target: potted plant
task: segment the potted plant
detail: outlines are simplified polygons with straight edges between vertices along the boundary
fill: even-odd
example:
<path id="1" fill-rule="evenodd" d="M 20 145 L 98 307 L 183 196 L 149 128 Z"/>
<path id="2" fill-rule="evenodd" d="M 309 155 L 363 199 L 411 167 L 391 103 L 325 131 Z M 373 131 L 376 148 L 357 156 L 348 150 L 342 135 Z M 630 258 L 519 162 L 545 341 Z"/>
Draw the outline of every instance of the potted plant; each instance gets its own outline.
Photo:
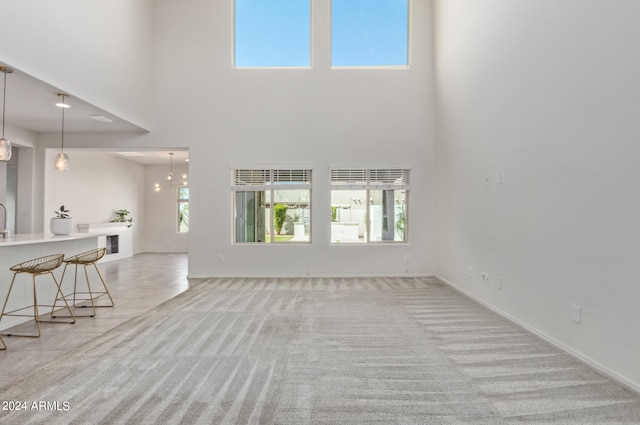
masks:
<path id="1" fill-rule="evenodd" d="M 110 222 L 120 222 L 127 223 L 127 227 L 132 227 L 133 218 L 127 217 L 130 213 L 128 210 L 124 209 L 120 209 L 115 211 L 114 212 L 116 216 L 116 217 L 110 220 Z"/>
<path id="2" fill-rule="evenodd" d="M 51 218 L 50 225 L 50 231 L 55 235 L 67 235 L 72 233 L 73 227 L 71 218 L 69 214 L 70 210 L 65 209 L 64 205 L 61 205 L 59 210 L 55 211 L 56 217 Z"/>

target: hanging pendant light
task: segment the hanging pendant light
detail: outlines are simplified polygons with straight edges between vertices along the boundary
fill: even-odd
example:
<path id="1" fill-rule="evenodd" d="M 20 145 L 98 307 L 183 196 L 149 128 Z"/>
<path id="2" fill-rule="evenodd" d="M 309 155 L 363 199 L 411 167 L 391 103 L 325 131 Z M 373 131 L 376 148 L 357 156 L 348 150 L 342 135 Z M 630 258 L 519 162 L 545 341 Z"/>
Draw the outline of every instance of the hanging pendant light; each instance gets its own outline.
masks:
<path id="1" fill-rule="evenodd" d="M 61 150 L 57 153 L 55 162 L 55 166 L 56 170 L 60 171 L 64 171 L 68 170 L 68 165 L 69 159 L 68 155 L 64 151 L 64 134 L 65 110 L 71 106 L 65 103 L 65 94 L 61 93 L 57 95 L 61 97 L 61 101 L 55 105 L 62 109 L 62 116 L 61 139 Z"/>
<path id="2" fill-rule="evenodd" d="M 173 188 L 175 179 L 174 180 L 173 167 L 173 157 L 174 153 L 170 151 L 170 169 L 168 174 L 166 178 L 166 185 L 171 189 Z M 176 183 L 177 186 L 187 186 L 187 174 L 183 174 L 181 177 L 181 181 Z M 161 189 L 164 183 L 157 182 L 154 186 L 154 190 L 158 193 Z"/>
<path id="3" fill-rule="evenodd" d="M 11 142 L 5 138 L 5 115 L 6 93 L 6 77 L 8 73 L 13 73 L 13 69 L 4 66 L 0 66 L 0 72 L 4 73 L 3 92 L 2 117 L 2 136 L 0 139 L 0 161 L 9 161 L 11 157 L 12 153 Z"/>

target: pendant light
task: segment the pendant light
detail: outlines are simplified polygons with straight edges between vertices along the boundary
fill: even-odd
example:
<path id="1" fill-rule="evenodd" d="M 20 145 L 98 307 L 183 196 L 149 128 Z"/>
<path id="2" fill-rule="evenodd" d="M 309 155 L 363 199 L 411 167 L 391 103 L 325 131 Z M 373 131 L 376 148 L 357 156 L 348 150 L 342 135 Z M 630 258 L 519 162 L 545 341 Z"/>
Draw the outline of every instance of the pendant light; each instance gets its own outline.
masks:
<path id="1" fill-rule="evenodd" d="M 0 139 L 0 161 L 9 161 L 11 157 L 12 153 L 11 146 L 11 142 L 5 138 L 5 115 L 6 93 L 6 77 L 8 73 L 13 73 L 13 69 L 4 66 L 0 66 L 0 72 L 4 73 L 3 86 L 3 93 L 2 116 L 2 136 Z"/>
<path id="2" fill-rule="evenodd" d="M 166 179 L 166 183 L 169 188 L 173 188 L 174 183 L 173 166 L 173 157 L 174 153 L 170 151 L 170 169 Z M 187 186 L 187 174 L 182 174 L 180 183 L 175 185 L 183 186 Z M 162 187 L 163 183 L 155 183 L 154 188 L 156 192 L 160 191 L 161 187 Z"/>
<path id="3" fill-rule="evenodd" d="M 61 138 L 61 148 L 60 152 L 56 154 L 55 166 L 56 170 L 60 171 L 64 171 L 68 170 L 68 165 L 69 159 L 68 155 L 64 151 L 64 118 L 65 110 L 71 106 L 65 103 L 65 94 L 59 92 L 58 96 L 61 97 L 61 101 L 55 105 L 62 109 L 62 115 Z"/>

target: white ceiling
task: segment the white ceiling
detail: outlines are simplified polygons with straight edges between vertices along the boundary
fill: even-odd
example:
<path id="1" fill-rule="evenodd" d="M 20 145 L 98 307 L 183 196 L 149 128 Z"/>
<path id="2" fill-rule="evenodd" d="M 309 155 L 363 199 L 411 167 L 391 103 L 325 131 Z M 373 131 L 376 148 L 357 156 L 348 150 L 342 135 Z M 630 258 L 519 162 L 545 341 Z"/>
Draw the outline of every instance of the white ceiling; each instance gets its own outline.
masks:
<path id="1" fill-rule="evenodd" d="M 72 107 L 65 109 L 65 132 L 142 132 L 146 130 L 92 105 L 61 90 L 9 66 L 15 71 L 7 74 L 5 119 L 7 124 L 41 133 L 50 132 L 59 132 L 61 128 L 62 109 L 54 105 L 60 100 L 58 93 L 68 94 L 64 101 Z M 110 123 L 104 123 L 91 118 L 91 115 L 101 115 L 113 121 Z M 0 78 L 4 78 L 4 74 L 0 73 Z"/>
<path id="2" fill-rule="evenodd" d="M 82 132 L 145 132 L 146 130 L 120 118 L 104 110 L 73 96 L 62 90 L 35 78 L 9 65 L 0 62 L 0 66 L 9 66 L 14 71 L 7 74 L 6 85 L 6 97 L 5 120 L 7 125 L 18 127 L 39 133 L 53 133 L 61 131 L 62 117 L 62 109 L 54 105 L 60 100 L 58 93 L 66 94 L 65 101 L 71 107 L 64 110 L 65 118 L 65 133 Z M 117 152 L 103 149 L 108 153 L 121 158 L 146 165 L 169 164 L 170 160 L 169 150 L 146 150 L 135 152 Z M 188 151 L 172 149 L 174 164 L 184 163 L 188 156 Z M 104 116 L 113 122 L 106 123 L 95 120 L 92 115 Z M 0 72 L 0 103 L 2 100 L 2 81 L 4 74 Z"/>
<path id="3" fill-rule="evenodd" d="M 117 157 L 146 165 L 169 165 L 171 161 L 171 157 L 169 153 L 170 152 L 174 153 L 173 158 L 173 165 L 179 165 L 188 164 L 189 151 L 185 150 L 173 150 L 169 151 L 165 150 L 161 151 L 156 150 L 150 151 L 145 150 L 143 151 L 107 151 L 111 154 Z"/>

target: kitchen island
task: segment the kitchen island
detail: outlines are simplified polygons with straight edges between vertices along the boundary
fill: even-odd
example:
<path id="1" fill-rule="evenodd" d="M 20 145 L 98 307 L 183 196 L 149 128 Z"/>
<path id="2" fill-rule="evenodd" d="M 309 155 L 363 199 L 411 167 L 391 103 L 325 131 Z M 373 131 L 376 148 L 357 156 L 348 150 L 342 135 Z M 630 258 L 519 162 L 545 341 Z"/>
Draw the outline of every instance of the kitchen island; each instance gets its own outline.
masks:
<path id="1" fill-rule="evenodd" d="M 0 310 L 6 298 L 13 274 L 9 269 L 16 264 L 40 257 L 55 254 L 64 254 L 70 256 L 93 249 L 98 248 L 98 238 L 101 234 L 76 233 L 68 235 L 39 234 L 16 234 L 4 239 L 0 236 Z M 7 306 L 8 311 L 33 304 L 32 286 L 31 282 L 32 276 L 26 273 L 21 273 L 16 278 L 11 298 Z M 52 304 L 56 294 L 56 288 L 50 276 L 44 275 L 36 278 L 38 301 L 43 304 Z M 5 317 L 0 320 L 0 331 L 30 319 L 17 317 Z M 65 278 L 65 287 L 73 286 L 72 274 Z M 59 282 L 64 265 L 53 272 Z"/>

